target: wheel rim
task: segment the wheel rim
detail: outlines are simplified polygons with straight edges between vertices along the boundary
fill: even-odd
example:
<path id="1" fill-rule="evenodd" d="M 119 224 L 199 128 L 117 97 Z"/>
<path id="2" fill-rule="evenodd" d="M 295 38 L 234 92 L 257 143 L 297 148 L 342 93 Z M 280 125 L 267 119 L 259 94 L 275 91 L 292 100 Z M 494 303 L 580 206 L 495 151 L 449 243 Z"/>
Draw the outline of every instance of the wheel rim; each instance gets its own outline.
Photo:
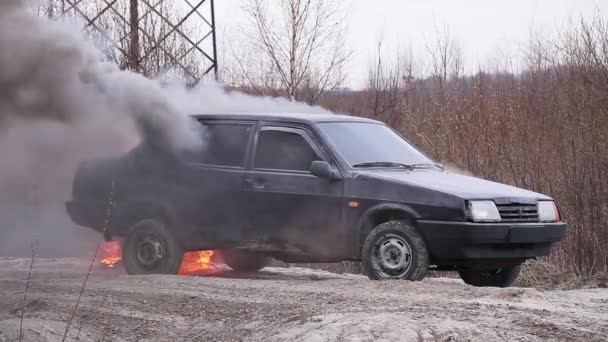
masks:
<path id="1" fill-rule="evenodd" d="M 158 237 L 150 235 L 146 235 L 141 239 L 137 245 L 136 250 L 137 261 L 144 267 L 148 269 L 154 268 L 159 265 L 165 256 L 165 250 L 164 246 L 162 242 Z"/>
<path id="2" fill-rule="evenodd" d="M 395 235 L 389 235 L 384 237 L 375 246 L 373 251 L 372 262 L 373 266 L 376 271 L 382 278 L 393 279 L 403 278 L 411 268 L 412 264 L 412 251 L 408 242 L 402 237 Z"/>

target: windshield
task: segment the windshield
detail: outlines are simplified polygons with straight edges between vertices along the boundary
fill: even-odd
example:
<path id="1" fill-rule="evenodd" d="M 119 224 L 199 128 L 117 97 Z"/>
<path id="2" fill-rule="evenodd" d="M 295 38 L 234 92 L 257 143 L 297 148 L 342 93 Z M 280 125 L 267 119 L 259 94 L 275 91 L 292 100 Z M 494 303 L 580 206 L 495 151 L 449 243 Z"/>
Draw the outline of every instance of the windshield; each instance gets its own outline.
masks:
<path id="1" fill-rule="evenodd" d="M 340 154 L 344 157 L 351 167 L 356 167 L 363 164 L 391 167 L 391 164 L 413 165 L 418 164 L 433 164 L 431 160 L 388 127 L 382 124 L 349 122 L 332 122 L 328 123 L 319 123 L 321 129 L 332 141 Z"/>

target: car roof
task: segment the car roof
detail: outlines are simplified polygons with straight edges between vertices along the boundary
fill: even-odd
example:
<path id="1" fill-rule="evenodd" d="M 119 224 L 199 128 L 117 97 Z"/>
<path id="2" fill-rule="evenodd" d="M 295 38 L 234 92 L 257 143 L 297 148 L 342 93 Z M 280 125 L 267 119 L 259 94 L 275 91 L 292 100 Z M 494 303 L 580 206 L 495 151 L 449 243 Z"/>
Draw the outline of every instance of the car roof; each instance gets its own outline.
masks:
<path id="1" fill-rule="evenodd" d="M 228 114 L 196 114 L 191 116 L 201 119 L 226 120 L 250 120 L 277 121 L 297 123 L 328 122 L 351 122 L 374 123 L 378 124 L 382 122 L 374 120 L 355 116 L 326 113 L 321 113 L 317 114 L 313 113 L 232 113 Z"/>

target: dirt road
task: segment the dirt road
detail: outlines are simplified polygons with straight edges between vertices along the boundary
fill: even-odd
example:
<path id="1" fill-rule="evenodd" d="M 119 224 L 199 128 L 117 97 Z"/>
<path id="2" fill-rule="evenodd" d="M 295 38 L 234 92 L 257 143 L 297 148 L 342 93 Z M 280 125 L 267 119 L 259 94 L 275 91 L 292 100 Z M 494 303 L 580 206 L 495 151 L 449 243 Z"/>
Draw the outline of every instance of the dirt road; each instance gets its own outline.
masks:
<path id="1" fill-rule="evenodd" d="M 452 279 L 428 279 L 422 282 L 389 281 L 376 283 L 360 276 L 344 276 L 304 269 L 268 268 L 257 274 L 241 275 L 225 271 L 210 277 L 152 276 L 126 276 L 119 270 L 94 269 L 67 340 L 102 341 L 381 341 L 608 341 L 608 289 L 542 292 L 532 289 L 513 288 L 509 289 L 474 288 Z M 60 341 L 88 266 L 87 261 L 71 259 L 38 259 L 34 266 L 23 324 L 25 341 Z M 0 342 L 16 340 L 29 260 L 4 258 L 0 262 Z"/>

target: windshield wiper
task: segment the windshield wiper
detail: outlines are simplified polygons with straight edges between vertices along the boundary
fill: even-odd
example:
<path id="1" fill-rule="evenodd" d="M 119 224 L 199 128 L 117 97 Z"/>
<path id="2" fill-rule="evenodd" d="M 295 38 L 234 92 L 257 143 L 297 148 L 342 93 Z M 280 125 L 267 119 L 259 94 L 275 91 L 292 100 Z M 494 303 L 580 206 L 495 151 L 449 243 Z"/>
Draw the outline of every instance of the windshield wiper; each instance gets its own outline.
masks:
<path id="1" fill-rule="evenodd" d="M 352 166 L 355 168 L 376 167 L 388 167 L 405 168 L 411 170 L 415 169 L 413 165 L 411 165 L 395 162 L 365 162 L 363 163 L 359 163 Z"/>
<path id="2" fill-rule="evenodd" d="M 409 165 L 414 169 L 423 169 L 436 168 L 444 172 L 445 168 L 442 164 L 436 163 L 425 163 L 423 164 L 415 164 Z"/>
<path id="3" fill-rule="evenodd" d="M 361 163 L 353 165 L 354 168 L 377 167 L 387 167 L 402 168 L 410 170 L 436 168 L 443 171 L 446 169 L 443 165 L 435 163 L 406 164 L 395 162 L 364 162 L 366 163 Z"/>

